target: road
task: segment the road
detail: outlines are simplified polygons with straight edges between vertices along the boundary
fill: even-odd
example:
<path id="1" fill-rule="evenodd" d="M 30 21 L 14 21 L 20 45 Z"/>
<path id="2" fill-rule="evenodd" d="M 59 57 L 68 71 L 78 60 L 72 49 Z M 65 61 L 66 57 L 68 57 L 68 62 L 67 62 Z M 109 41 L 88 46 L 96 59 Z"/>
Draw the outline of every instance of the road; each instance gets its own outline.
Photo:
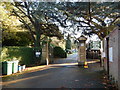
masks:
<path id="1" fill-rule="evenodd" d="M 48 68 L 41 70 L 39 70 L 35 72 L 25 73 L 12 78 L 3 79 L 3 88 L 105 88 L 104 84 L 102 84 L 102 78 L 101 80 L 103 73 L 103 69 L 101 68 L 99 63 L 90 63 L 88 64 L 89 68 L 78 67 L 77 64 L 77 54 L 73 54 L 73 55 L 68 56 L 68 58 L 61 59 L 55 60 L 53 64 L 50 64 Z"/>

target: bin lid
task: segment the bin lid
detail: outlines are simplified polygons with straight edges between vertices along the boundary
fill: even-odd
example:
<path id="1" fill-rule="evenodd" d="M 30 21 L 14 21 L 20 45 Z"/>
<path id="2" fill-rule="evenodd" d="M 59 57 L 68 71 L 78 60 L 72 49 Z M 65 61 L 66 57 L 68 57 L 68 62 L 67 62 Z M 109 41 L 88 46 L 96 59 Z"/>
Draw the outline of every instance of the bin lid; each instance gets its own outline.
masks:
<path id="1" fill-rule="evenodd" d="M 13 61 L 5 61 L 5 63 L 13 63 Z"/>
<path id="2" fill-rule="evenodd" d="M 16 63 L 20 61 L 18 60 L 13 60 L 13 62 L 17 62 Z"/>

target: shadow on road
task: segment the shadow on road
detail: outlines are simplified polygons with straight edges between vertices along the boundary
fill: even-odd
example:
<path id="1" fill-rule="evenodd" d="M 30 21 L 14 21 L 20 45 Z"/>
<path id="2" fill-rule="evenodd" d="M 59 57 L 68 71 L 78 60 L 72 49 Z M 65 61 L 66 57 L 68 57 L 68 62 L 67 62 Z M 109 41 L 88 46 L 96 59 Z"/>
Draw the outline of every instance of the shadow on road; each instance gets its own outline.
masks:
<path id="1" fill-rule="evenodd" d="M 35 70 L 30 71 L 29 73 L 25 73 L 17 76 L 17 75 L 13 77 L 13 76 L 7 78 L 3 78 L 3 88 L 62 88 L 60 87 L 69 88 L 105 88 L 105 86 L 102 81 L 103 76 L 104 72 L 102 67 L 100 67 L 100 64 L 98 60 L 88 60 L 88 67 L 87 69 L 82 67 L 78 67 L 77 58 L 77 54 L 72 54 L 67 58 L 55 60 L 54 63 L 49 65 L 44 68 L 43 69 L 39 68 Z"/>

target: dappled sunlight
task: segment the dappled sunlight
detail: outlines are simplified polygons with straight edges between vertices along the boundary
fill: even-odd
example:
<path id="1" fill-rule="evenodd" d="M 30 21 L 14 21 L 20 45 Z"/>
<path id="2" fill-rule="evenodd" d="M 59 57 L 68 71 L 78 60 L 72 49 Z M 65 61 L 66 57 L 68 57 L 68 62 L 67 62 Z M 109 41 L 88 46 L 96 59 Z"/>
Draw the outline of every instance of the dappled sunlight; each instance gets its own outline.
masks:
<path id="1" fill-rule="evenodd" d="M 96 63 L 101 61 L 99 60 L 95 60 L 91 61 L 87 61 L 87 63 Z"/>
<path id="2" fill-rule="evenodd" d="M 68 66 L 71 65 L 69 66 L 74 65 L 78 65 L 78 62 L 74 63 L 68 63 L 56 64 L 51 64 L 48 66 Z M 85 61 L 89 64 L 90 63 L 96 63 L 101 61 L 97 59 L 95 60 L 89 61 Z"/>
<path id="3" fill-rule="evenodd" d="M 78 63 L 61 63 L 63 64 L 58 64 L 48 65 L 51 66 L 65 66 L 74 65 L 78 65 Z"/>
<path id="4" fill-rule="evenodd" d="M 5 85 L 11 84 L 23 81 L 32 79 L 36 78 L 40 77 L 38 78 L 48 76 L 52 73 L 46 73 L 48 74 L 37 75 L 39 76 L 34 76 L 26 78 L 19 79 L 10 81 L 4 82 L 0 82 L 0 84 Z"/>

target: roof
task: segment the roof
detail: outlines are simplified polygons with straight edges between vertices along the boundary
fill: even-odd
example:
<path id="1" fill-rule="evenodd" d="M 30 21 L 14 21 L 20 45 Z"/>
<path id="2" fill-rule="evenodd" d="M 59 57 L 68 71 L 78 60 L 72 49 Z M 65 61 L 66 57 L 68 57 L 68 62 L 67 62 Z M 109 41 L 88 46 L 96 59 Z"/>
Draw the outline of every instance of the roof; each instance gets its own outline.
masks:
<path id="1" fill-rule="evenodd" d="M 80 40 L 86 40 L 88 39 L 84 36 L 82 35 L 77 39 Z"/>

